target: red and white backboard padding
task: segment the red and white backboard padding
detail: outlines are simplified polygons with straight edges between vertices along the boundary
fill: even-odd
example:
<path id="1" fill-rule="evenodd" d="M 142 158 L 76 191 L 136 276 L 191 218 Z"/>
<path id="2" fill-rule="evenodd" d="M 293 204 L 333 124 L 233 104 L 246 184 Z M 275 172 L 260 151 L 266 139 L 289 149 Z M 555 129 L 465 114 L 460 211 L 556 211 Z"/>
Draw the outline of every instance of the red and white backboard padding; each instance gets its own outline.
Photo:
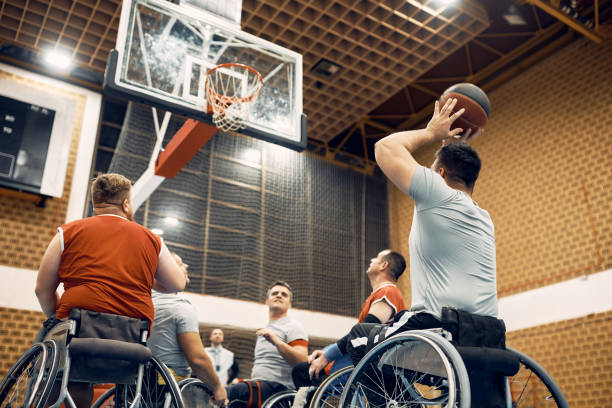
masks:
<path id="1" fill-rule="evenodd" d="M 116 49 L 110 53 L 105 78 L 105 91 L 119 96 L 183 115 L 209 124 L 213 124 L 206 98 L 205 85 L 206 73 L 217 65 L 231 63 L 248 65 L 261 74 L 263 86 L 245 121 L 246 126 L 240 133 L 299 150 L 306 147 L 306 122 L 302 110 L 302 55 L 240 30 L 232 13 L 236 13 L 239 3 L 228 1 L 181 0 L 180 5 L 164 0 L 125 0 L 123 4 Z M 192 3 L 202 1 L 212 12 L 196 7 Z M 236 90 L 244 89 L 245 95 L 249 88 L 237 85 Z"/>

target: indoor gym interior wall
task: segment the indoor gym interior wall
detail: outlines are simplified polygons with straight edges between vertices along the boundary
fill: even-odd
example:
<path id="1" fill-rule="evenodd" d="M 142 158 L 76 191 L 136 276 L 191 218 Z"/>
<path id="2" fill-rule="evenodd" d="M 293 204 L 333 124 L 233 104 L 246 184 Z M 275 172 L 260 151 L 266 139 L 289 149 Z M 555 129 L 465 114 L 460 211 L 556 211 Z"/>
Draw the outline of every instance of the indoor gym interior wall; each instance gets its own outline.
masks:
<path id="1" fill-rule="evenodd" d="M 22 77 L 16 74 L 7 72 L 0 69 L 0 78 L 39 89 L 51 94 L 56 94 L 75 101 L 75 114 L 73 124 L 73 130 L 62 197 L 49 199 L 43 208 L 36 206 L 30 198 L 38 198 L 31 195 L 20 195 L 5 191 L 0 196 L 0 265 L 26 269 L 37 270 L 43 254 L 49 242 L 56 232 L 56 228 L 65 222 L 75 165 L 78 145 L 86 102 L 84 96 L 49 84 Z"/>
<path id="2" fill-rule="evenodd" d="M 75 100 L 75 109 L 74 124 L 62 197 L 47 200 L 45 207 L 36 206 L 32 196 L 3 192 L 0 196 L 0 265 L 29 270 L 37 270 L 45 249 L 56 232 L 56 228 L 65 222 L 71 188 L 86 101 L 85 96 L 49 84 L 1 70 L 0 77 L 21 84 L 33 87 L 68 98 Z M 0 375 L 4 375 L 24 351 L 30 346 L 44 319 L 44 315 L 40 312 L 27 311 L 8 308 L 0 308 Z M 1 275 L 2 285 L 11 285 L 10 281 L 3 280 Z"/>
<path id="3" fill-rule="evenodd" d="M 495 225 L 497 246 L 498 290 L 500 298 L 610 269 L 612 265 L 612 190 L 611 186 L 612 78 L 612 41 L 598 45 L 585 38 L 581 38 L 489 93 L 492 106 L 492 116 L 483 136 L 471 142 L 481 156 L 484 165 L 474 191 L 474 201 L 490 212 Z M 508 334 L 509 345 L 530 355 L 545 367 L 565 392 L 572 407 L 612 406 L 612 311 L 515 331 Z M 408 256 L 408 238 L 413 211 L 412 201 L 389 183 L 392 246 Z M 428 167 L 438 146 L 432 146 L 418 152 L 418 161 Z M 407 276 L 401 279 L 402 293 L 410 299 L 410 284 Z"/>

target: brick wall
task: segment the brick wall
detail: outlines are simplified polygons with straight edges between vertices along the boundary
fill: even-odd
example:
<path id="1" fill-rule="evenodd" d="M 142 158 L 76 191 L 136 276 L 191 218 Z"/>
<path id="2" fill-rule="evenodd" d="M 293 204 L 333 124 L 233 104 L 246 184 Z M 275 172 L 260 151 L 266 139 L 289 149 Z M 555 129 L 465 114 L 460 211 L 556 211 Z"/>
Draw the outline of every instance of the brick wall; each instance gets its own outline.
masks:
<path id="1" fill-rule="evenodd" d="M 64 222 L 67 210 L 75 164 L 79 138 L 81 130 L 86 100 L 85 96 L 17 75 L 0 70 L 0 78 L 9 80 L 67 98 L 75 100 L 74 125 L 62 197 L 48 200 L 44 208 L 37 207 L 33 202 L 17 197 L 4 194 L 0 190 L 0 265 L 3 265 L 34 270 L 38 269 L 40 260 L 51 238 L 56 232 L 55 228 Z"/>
<path id="2" fill-rule="evenodd" d="M 498 290 L 500 297 L 511 295 L 609 269 L 612 265 L 612 188 L 611 146 L 612 116 L 612 76 L 608 73 L 612 62 L 612 41 L 597 45 L 585 39 L 579 39 L 505 84 L 488 93 L 492 104 L 492 116 L 483 136 L 471 143 L 481 155 L 483 166 L 473 199 L 491 213 L 496 229 L 498 277 Z M 571 406 L 612 406 L 610 375 L 610 338 L 612 334 L 611 313 L 597 315 L 509 333 L 510 345 L 534 357 L 547 368 L 567 393 Z M 413 212 L 412 201 L 393 186 L 389 191 L 391 236 L 394 248 L 408 256 L 408 238 Z M 438 146 L 430 146 L 416 153 L 418 161 L 428 167 Z M 409 276 L 403 276 L 399 285 L 409 303 L 410 299 Z M 580 385 L 589 380 L 588 390 Z M 595 395 L 594 390 L 609 390 Z"/>
<path id="3" fill-rule="evenodd" d="M 0 377 L 3 377 L 18 359 L 31 345 L 36 335 L 40 329 L 45 318 L 42 312 L 37 312 L 0 307 Z"/>
<path id="4" fill-rule="evenodd" d="M 611 338 L 612 328 L 612 310 L 604 313 L 594 314 L 578 318 L 511 332 L 507 336 L 507 345 L 527 354 L 544 367 L 561 388 L 571 407 L 612 407 L 612 342 Z"/>

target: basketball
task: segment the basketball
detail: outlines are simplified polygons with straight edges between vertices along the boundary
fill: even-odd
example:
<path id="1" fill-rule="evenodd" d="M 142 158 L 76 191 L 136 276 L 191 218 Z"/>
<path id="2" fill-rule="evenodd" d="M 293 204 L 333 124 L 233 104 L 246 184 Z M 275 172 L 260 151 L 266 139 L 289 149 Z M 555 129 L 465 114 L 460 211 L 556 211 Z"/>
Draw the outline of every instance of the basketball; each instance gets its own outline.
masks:
<path id="1" fill-rule="evenodd" d="M 480 128 L 484 128 L 490 116 L 490 102 L 488 97 L 484 91 L 476 85 L 469 83 L 459 83 L 450 87 L 443 92 L 440 101 L 442 107 L 448 98 L 456 98 L 457 102 L 455 106 L 454 111 L 465 108 L 465 112 L 454 122 L 451 128 L 462 128 L 464 133 L 471 128 L 473 133 Z"/>

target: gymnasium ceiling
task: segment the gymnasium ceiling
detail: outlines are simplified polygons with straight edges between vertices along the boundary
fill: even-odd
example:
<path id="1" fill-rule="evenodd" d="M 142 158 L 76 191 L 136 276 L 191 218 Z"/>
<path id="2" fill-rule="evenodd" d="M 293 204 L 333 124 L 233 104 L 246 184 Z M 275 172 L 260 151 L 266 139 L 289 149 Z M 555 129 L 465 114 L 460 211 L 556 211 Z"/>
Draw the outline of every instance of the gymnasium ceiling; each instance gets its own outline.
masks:
<path id="1" fill-rule="evenodd" d="M 242 29 L 300 53 L 304 56 L 304 111 L 308 116 L 309 151 L 327 159 L 368 173 L 373 170 L 373 144 L 380 138 L 392 131 L 409 129 L 422 124 L 431 112 L 434 101 L 444 89 L 457 82 L 472 81 L 488 91 L 582 35 L 595 42 L 608 41 L 612 0 L 578 0 L 576 6 L 578 14 L 573 16 L 561 10 L 560 0 L 454 0 L 448 7 L 440 0 L 242 0 Z M 59 45 L 71 51 L 77 66 L 64 79 L 99 90 L 108 54 L 115 44 L 121 8 L 120 0 L 0 0 L 0 60 L 41 72 L 46 69 L 37 62 L 43 50 Z M 332 75 L 316 64 L 324 59 L 340 67 Z M 511 25 L 503 15 L 518 21 L 518 25 Z M 590 24 L 581 23 L 582 17 L 588 18 Z"/>

